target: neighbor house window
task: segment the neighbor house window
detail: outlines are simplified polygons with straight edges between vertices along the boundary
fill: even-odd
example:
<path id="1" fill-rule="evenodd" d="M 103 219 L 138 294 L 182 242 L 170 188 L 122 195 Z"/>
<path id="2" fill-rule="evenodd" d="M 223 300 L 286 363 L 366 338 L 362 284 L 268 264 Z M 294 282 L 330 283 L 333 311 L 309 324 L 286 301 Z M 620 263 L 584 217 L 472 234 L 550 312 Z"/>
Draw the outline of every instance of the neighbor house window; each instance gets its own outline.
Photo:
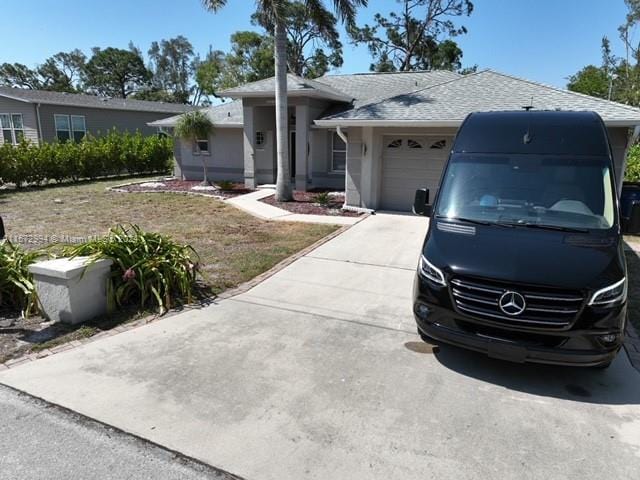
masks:
<path id="1" fill-rule="evenodd" d="M 54 121 L 56 132 L 56 137 L 61 143 L 72 139 L 76 142 L 80 142 L 86 135 L 86 122 L 84 116 L 72 115 L 64 115 L 56 114 L 54 117 Z"/>
<path id="2" fill-rule="evenodd" d="M 345 171 L 346 167 L 346 158 L 347 148 L 345 143 L 335 131 L 332 136 L 332 171 Z"/>
<path id="3" fill-rule="evenodd" d="M 22 114 L 0 114 L 0 130 L 1 128 L 4 143 L 17 144 L 24 139 L 24 127 Z"/>
<path id="4" fill-rule="evenodd" d="M 259 148 L 264 147 L 265 141 L 265 136 L 264 132 L 260 131 L 256 132 L 255 144 L 257 148 Z"/>
<path id="5" fill-rule="evenodd" d="M 194 154 L 199 154 L 208 155 L 209 153 L 209 143 L 208 139 L 197 139 L 194 144 Z"/>

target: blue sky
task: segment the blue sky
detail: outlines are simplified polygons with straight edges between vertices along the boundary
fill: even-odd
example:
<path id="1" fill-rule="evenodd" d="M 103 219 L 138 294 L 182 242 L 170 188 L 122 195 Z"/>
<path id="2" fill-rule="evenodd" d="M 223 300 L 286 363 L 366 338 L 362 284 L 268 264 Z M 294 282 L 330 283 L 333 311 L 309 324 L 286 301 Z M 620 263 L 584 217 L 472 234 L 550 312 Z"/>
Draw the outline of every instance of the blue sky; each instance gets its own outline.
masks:
<path id="1" fill-rule="evenodd" d="M 88 53 L 93 46 L 126 48 L 130 39 L 145 52 L 151 41 L 183 34 L 190 39 L 197 51 L 205 53 L 209 46 L 226 51 L 230 34 L 236 30 L 251 29 L 249 18 L 255 4 L 250 0 L 229 0 L 227 7 L 215 16 L 202 9 L 200 0 L 89 0 L 73 7 L 64 0 L 25 0 L 17 2 L 3 2 L 0 30 L 5 41 L 0 43 L 0 62 L 20 62 L 32 66 L 54 53 L 79 48 Z M 469 30 L 468 34 L 458 39 L 463 49 L 465 66 L 473 64 L 561 87 L 566 86 L 566 77 L 588 63 L 600 64 L 600 38 L 606 34 L 613 42 L 615 54 L 623 55 L 622 46 L 618 38 L 617 27 L 625 18 L 624 0 L 474 0 L 475 12 L 463 21 Z M 370 59 L 366 48 L 345 45 L 343 74 L 368 70 Z M 370 0 L 369 7 L 359 13 L 359 23 L 369 22 L 375 12 L 386 13 L 397 5 L 391 0 Z"/>

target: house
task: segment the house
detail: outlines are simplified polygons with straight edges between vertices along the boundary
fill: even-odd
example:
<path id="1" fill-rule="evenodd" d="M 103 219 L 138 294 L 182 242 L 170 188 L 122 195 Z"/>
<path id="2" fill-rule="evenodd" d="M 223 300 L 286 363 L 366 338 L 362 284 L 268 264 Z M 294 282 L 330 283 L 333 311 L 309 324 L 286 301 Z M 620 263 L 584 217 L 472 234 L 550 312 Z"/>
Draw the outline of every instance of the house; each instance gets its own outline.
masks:
<path id="1" fill-rule="evenodd" d="M 488 70 L 464 76 L 448 71 L 330 75 L 313 80 L 288 75 L 290 169 L 295 188 L 301 190 L 318 187 L 346 188 L 346 206 L 353 209 L 410 210 L 416 188 L 429 188 L 435 193 L 456 131 L 469 112 L 480 111 L 520 110 L 527 105 L 540 110 L 593 110 L 603 118 L 610 136 L 618 182 L 622 182 L 627 148 L 640 134 L 640 109 L 552 87 Z M 213 178 L 244 181 L 249 187 L 276 181 L 274 78 L 269 78 L 222 92 L 232 102 L 210 107 L 207 111 L 215 126 L 214 135 L 195 143 L 180 141 L 176 143 L 177 174 L 187 179 L 199 179 L 202 175 L 201 159 L 205 158 Z M 170 129 L 179 117 L 175 116 L 150 124 Z"/>
<path id="2" fill-rule="evenodd" d="M 157 133 L 157 128 L 151 127 L 147 123 L 178 113 L 184 113 L 195 107 L 161 102 L 154 102 L 47 91 L 0 87 L 0 142 L 17 144 L 23 137 L 35 143 L 58 140 L 63 141 L 73 138 L 78 141 L 88 133 L 95 135 L 105 133 L 114 128 L 120 131 L 140 131 L 144 134 Z"/>

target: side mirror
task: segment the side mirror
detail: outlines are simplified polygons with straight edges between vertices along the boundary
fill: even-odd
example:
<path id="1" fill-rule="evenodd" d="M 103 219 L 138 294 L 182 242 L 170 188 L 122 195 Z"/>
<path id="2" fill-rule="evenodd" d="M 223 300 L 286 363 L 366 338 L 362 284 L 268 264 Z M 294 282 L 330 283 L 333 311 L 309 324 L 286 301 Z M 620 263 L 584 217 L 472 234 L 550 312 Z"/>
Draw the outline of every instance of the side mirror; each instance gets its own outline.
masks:
<path id="1" fill-rule="evenodd" d="M 413 213 L 417 215 L 427 216 L 427 217 L 431 215 L 431 211 L 432 207 L 429 203 L 429 189 L 420 189 L 416 190 L 413 208 Z"/>

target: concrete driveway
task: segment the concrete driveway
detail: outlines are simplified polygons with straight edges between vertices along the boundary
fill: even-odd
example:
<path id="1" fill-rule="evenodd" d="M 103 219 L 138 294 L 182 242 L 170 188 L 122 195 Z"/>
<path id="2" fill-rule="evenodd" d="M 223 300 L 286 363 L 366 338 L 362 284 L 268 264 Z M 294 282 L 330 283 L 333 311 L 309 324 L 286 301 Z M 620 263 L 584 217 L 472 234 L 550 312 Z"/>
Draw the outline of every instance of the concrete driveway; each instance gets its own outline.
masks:
<path id="1" fill-rule="evenodd" d="M 382 214 L 370 217 L 246 293 L 199 311 L 188 312 L 1 373 L 0 381 L 249 479 L 460 479 L 501 478 L 587 479 L 594 478 L 637 479 L 640 468 L 640 377 L 623 353 L 607 372 L 509 364 L 443 345 L 437 355 L 417 340 L 411 313 L 411 286 L 426 219 Z"/>

